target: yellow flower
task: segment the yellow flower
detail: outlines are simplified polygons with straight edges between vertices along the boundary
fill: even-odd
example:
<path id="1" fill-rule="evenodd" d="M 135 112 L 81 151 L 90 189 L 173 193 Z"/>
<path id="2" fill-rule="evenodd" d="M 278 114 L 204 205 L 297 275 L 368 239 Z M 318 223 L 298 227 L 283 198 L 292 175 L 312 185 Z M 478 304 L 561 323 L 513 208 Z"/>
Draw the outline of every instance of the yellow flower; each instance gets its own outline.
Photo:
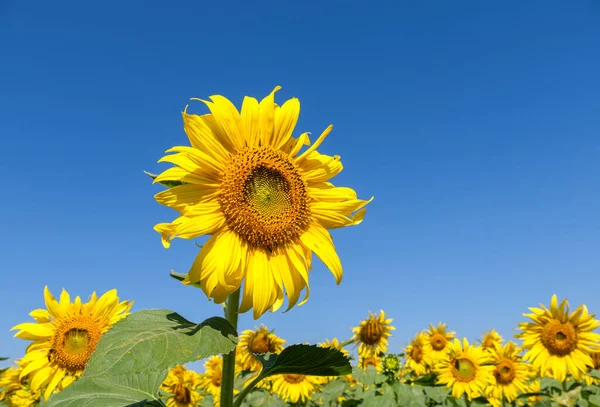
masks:
<path id="1" fill-rule="evenodd" d="M 481 342 L 481 346 L 486 349 L 495 350 L 502 346 L 503 339 L 501 335 L 493 329 L 489 330 L 489 331 L 484 333 Z"/>
<path id="2" fill-rule="evenodd" d="M 132 305 L 131 301 L 120 302 L 116 290 L 108 291 L 99 298 L 94 291 L 88 303 L 83 303 L 78 295 L 72 304 L 70 296 L 64 289 L 58 302 L 52 295 L 46 286 L 44 292 L 46 309 L 37 309 L 29 313 L 37 322 L 23 323 L 11 328 L 18 331 L 14 337 L 32 341 L 21 361 L 23 368 L 21 378 L 29 377 L 32 391 L 42 391 L 46 401 L 55 389 L 60 391 L 72 383 L 82 374 L 89 359 L 102 335 L 116 322 L 126 316 Z"/>
<path id="3" fill-rule="evenodd" d="M 531 372 L 530 365 L 522 361 L 519 356 L 520 350 L 513 342 L 508 342 L 503 346 L 499 346 L 494 352 L 493 348 L 488 348 L 492 354 L 492 360 L 494 364 L 494 369 L 493 373 L 494 379 L 493 383 L 486 389 L 486 393 L 488 400 L 493 406 L 498 407 L 502 405 L 503 398 L 510 403 L 517 399 L 518 393 L 527 393 L 529 390 L 528 382 L 531 378 Z"/>
<path id="4" fill-rule="evenodd" d="M 249 352 L 257 354 L 273 353 L 278 354 L 283 350 L 284 340 L 273 333 L 268 331 L 267 327 L 261 324 L 261 327 L 254 330 L 246 330 L 241 333 L 238 346 L 238 351 L 236 361 L 242 371 L 260 371 L 262 366 L 258 359 Z"/>
<path id="5" fill-rule="evenodd" d="M 383 310 L 381 310 L 378 316 L 374 316 L 369 310 L 369 317 L 365 320 L 361 321 L 359 326 L 352 328 L 353 332 L 352 340 L 359 345 L 358 350 L 358 354 L 363 357 L 368 357 L 382 354 L 387 351 L 388 337 L 391 336 L 391 331 L 396 329 L 391 325 L 392 319 L 387 319 Z"/>
<path id="6" fill-rule="evenodd" d="M 426 374 L 432 364 L 430 357 L 425 348 L 425 344 L 427 340 L 426 334 L 422 332 L 417 334 L 415 338 L 411 339 L 410 345 L 405 348 L 405 352 L 406 362 L 405 366 L 413 371 L 416 376 L 420 376 Z"/>
<path id="7" fill-rule="evenodd" d="M 370 366 L 374 367 L 380 373 L 383 369 L 382 358 L 383 357 L 374 355 L 375 356 L 364 357 L 359 355 L 359 357 L 358 366 L 362 369 L 366 369 Z"/>
<path id="8" fill-rule="evenodd" d="M 204 362 L 205 372 L 199 375 L 199 387 L 204 390 L 212 396 L 215 407 L 220 406 L 221 385 L 222 381 L 223 365 L 223 361 L 222 356 L 212 356 Z M 240 372 L 239 368 L 236 365 L 236 369 L 234 373 L 236 377 Z M 234 388 L 234 395 L 240 392 Z"/>
<path id="9" fill-rule="evenodd" d="M 172 394 L 167 398 L 167 407 L 194 407 L 198 405 L 202 398 L 202 397 L 197 390 L 200 385 L 200 375 L 194 371 L 188 369 L 178 364 L 176 367 L 170 370 L 167 377 L 161 386 L 162 390 Z"/>
<path id="10" fill-rule="evenodd" d="M 594 365 L 589 368 L 589 371 L 594 370 L 600 370 L 600 352 L 596 351 L 596 352 L 589 353 L 592 359 Z M 589 385 L 596 384 L 600 384 L 600 380 L 592 377 L 590 375 L 586 374 L 583 378 L 584 381 Z"/>
<path id="11" fill-rule="evenodd" d="M 438 323 L 437 328 L 430 324 L 430 329 L 424 333 L 426 333 L 426 338 L 424 346 L 425 353 L 428 354 L 434 364 L 446 357 L 447 347 L 450 342 L 455 336 L 455 332 L 447 332 L 447 326 L 443 323 Z"/>
<path id="12" fill-rule="evenodd" d="M 270 378 L 271 384 L 272 382 L 271 392 L 278 395 L 279 397 L 288 402 L 293 403 L 303 402 L 309 400 L 313 392 L 318 389 L 319 385 L 322 381 L 320 377 L 312 376 L 307 376 L 299 374 L 283 374 L 279 375 L 276 375 Z"/>
<path id="13" fill-rule="evenodd" d="M 586 305 L 579 306 L 571 315 L 569 311 L 569 306 L 566 299 L 559 304 L 556 295 L 552 295 L 549 309 L 540 303 L 541 308 L 530 308 L 533 314 L 526 314 L 533 322 L 520 323 L 519 327 L 523 331 L 515 336 L 523 340 L 523 348 L 527 350 L 523 359 L 531 362 L 540 372 L 540 376 L 550 376 L 561 382 L 565 380 L 569 373 L 579 380 L 588 372 L 588 368 L 593 366 L 593 361 L 590 355 L 600 340 L 600 334 L 591 332 L 600 326 L 600 321 L 594 319 L 595 314 L 589 314 Z"/>
<path id="14" fill-rule="evenodd" d="M 21 367 L 11 366 L 0 375 L 0 401 L 7 400 L 9 399 L 11 394 L 22 387 L 22 384 L 20 378 Z"/>
<path id="15" fill-rule="evenodd" d="M 161 223 L 154 227 L 161 234 L 163 245 L 168 248 L 172 238 L 193 239 L 203 235 L 212 235 L 202 247 L 183 283 L 199 285 L 207 296 L 221 303 L 244 283 L 240 313 L 253 308 L 255 320 L 267 310 L 275 311 L 284 303 L 284 290 L 289 300 L 288 310 L 296 304 L 302 291 L 306 288 L 305 302 L 309 295 L 309 275 L 313 251 L 332 272 L 338 284 L 342 281 L 342 267 L 328 230 L 359 224 L 363 219 L 368 201 L 360 200 L 351 188 L 336 187 L 327 181 L 342 171 L 341 157 L 323 155 L 315 151 L 331 131 L 330 125 L 311 146 L 307 132 L 294 139 L 292 133 L 298 119 L 300 104 L 295 97 L 280 106 L 275 105 L 274 94 L 281 87 L 277 87 L 260 102 L 250 96 L 244 99 L 240 113 L 228 99 L 220 95 L 211 96 L 212 102 L 204 101 L 212 113 L 200 116 L 183 113 L 184 128 L 192 146 L 174 146 L 160 161 L 177 165 L 161 173 L 154 181 L 177 181 L 185 183 L 155 195 L 159 203 L 177 210 L 181 215 L 171 223 Z"/>
<path id="16" fill-rule="evenodd" d="M 434 369 L 438 376 L 438 382 L 441 384 L 446 384 L 447 388 L 451 388 L 453 397 L 458 398 L 465 394 L 470 399 L 476 398 L 482 395 L 484 391 L 493 381 L 492 371 L 496 368 L 486 364 L 490 362 L 490 354 L 481 348 L 469 344 L 466 338 L 463 338 L 462 342 L 455 338 L 453 342 L 448 343 L 448 351 L 443 359 L 441 359 Z"/>

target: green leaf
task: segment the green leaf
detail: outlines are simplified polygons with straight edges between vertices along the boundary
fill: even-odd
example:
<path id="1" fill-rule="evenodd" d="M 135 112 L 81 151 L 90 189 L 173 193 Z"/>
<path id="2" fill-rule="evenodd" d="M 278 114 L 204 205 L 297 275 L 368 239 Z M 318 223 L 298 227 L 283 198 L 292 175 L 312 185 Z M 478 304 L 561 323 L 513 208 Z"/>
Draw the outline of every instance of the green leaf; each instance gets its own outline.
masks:
<path id="1" fill-rule="evenodd" d="M 440 404 L 444 403 L 447 398 L 448 398 L 449 392 L 447 388 L 443 387 L 423 387 L 425 395 L 435 402 Z"/>
<path id="2" fill-rule="evenodd" d="M 185 184 L 185 182 L 179 181 L 159 181 L 159 185 L 160 184 L 167 187 L 168 188 L 173 188 L 173 187 Z M 154 180 L 158 175 L 156 174 L 151 173 L 144 170 L 144 173 Z"/>
<path id="3" fill-rule="evenodd" d="M 261 406 L 270 407 L 284 407 L 288 404 L 280 398 L 275 395 L 271 395 L 269 392 L 262 390 L 251 392 L 247 397 L 242 405 L 242 406 L 251 407 L 263 407 Z"/>
<path id="4" fill-rule="evenodd" d="M 0 361 L 4 361 L 10 359 L 7 357 L 0 357 Z"/>
<path id="5" fill-rule="evenodd" d="M 596 407 L 600 407 L 600 396 L 595 394 L 591 394 L 588 399 L 589 404 L 592 406 Z"/>
<path id="6" fill-rule="evenodd" d="M 552 378 L 546 377 L 544 377 L 540 379 L 540 389 L 543 390 L 551 388 L 560 389 L 561 391 L 562 387 L 561 383 L 556 380 Z"/>
<path id="7" fill-rule="evenodd" d="M 191 322 L 178 314 L 166 309 L 155 309 L 133 313 L 118 322 L 102 337 L 88 362 L 84 373 L 77 382 L 50 398 L 47 407 L 141 407 L 145 405 L 152 406 L 164 406 L 158 395 L 158 390 L 169 369 L 177 364 L 181 364 L 205 358 L 209 356 L 234 351 L 236 344 L 236 331 L 225 319 L 217 317 L 210 318 L 199 324 Z"/>
<path id="8" fill-rule="evenodd" d="M 235 337 L 237 336 L 234 328 L 225 319 L 218 317 L 210 318 L 200 324 L 194 324 L 175 312 L 163 309 L 136 311 L 115 324 L 101 339 L 87 365 L 84 376 L 88 378 L 99 376 L 103 377 L 156 371 L 173 367 L 177 364 L 181 364 L 202 359 L 212 355 L 230 353 L 236 346 Z"/>
<path id="9" fill-rule="evenodd" d="M 127 375 L 114 376 L 109 379 L 99 378 L 81 379 L 71 385 L 61 392 L 52 396 L 48 402 L 41 402 L 42 407 L 139 407 L 145 406 L 148 400 L 160 403 L 153 405 L 164 406 L 158 396 L 156 391 L 167 375 L 167 370 L 149 374 Z"/>
<path id="10" fill-rule="evenodd" d="M 298 344 L 287 347 L 278 355 L 270 355 L 268 359 L 259 358 L 264 367 L 260 377 L 264 378 L 278 374 L 299 374 L 317 376 L 339 376 L 352 373 L 352 368 L 347 358 L 339 350 L 331 348 L 323 348 L 313 345 Z"/>
<path id="11" fill-rule="evenodd" d="M 588 373 L 588 377 L 589 376 L 593 378 L 598 379 L 600 380 L 600 372 L 597 370 L 592 370 Z"/>

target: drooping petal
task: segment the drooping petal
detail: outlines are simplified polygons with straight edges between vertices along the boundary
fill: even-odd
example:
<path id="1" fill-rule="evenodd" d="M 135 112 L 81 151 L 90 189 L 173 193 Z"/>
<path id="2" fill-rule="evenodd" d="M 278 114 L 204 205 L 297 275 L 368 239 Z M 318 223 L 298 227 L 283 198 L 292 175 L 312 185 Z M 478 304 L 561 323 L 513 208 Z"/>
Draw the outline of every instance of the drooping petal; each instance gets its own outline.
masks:
<path id="1" fill-rule="evenodd" d="M 340 160 L 340 156 L 333 156 L 333 157 L 321 154 L 317 152 L 312 152 L 302 163 L 301 167 L 304 171 L 305 176 L 304 177 L 308 183 L 320 183 L 328 180 L 332 178 L 342 171 L 343 166 Z"/>
<path id="2" fill-rule="evenodd" d="M 369 200 L 358 200 L 358 199 L 341 202 L 334 202 L 318 201 L 311 203 L 310 208 L 314 218 L 317 219 L 320 224 L 327 229 L 332 229 L 355 225 L 360 223 L 364 217 L 365 211 L 361 211 L 373 198 Z M 356 212 L 357 217 L 353 212 Z"/>
<path id="3" fill-rule="evenodd" d="M 316 254 L 329 269 L 335 277 L 337 285 L 341 283 L 343 272 L 341 263 L 334 246 L 329 232 L 319 224 L 313 222 L 309 227 L 305 233 L 300 236 L 300 239 L 305 246 Z"/>

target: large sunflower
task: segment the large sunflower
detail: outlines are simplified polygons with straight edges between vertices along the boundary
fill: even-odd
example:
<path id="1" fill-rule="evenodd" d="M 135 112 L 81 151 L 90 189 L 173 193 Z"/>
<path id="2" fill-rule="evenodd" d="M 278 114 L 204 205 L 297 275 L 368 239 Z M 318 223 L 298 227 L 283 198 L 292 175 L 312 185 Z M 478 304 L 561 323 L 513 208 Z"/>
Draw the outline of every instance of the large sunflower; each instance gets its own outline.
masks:
<path id="1" fill-rule="evenodd" d="M 45 286 L 44 293 L 46 309 L 33 310 L 30 315 L 37 321 L 18 325 L 11 329 L 18 330 L 14 337 L 32 341 L 21 361 L 23 367 L 21 378 L 28 377 L 32 391 L 43 391 L 46 401 L 55 389 L 62 390 L 82 374 L 88 360 L 101 337 L 114 323 L 126 316 L 132 305 L 131 301 L 120 302 L 116 290 L 108 291 L 99 298 L 94 291 L 88 303 L 83 303 L 78 295 L 72 303 L 68 292 L 63 289 L 58 302 Z"/>
<path id="2" fill-rule="evenodd" d="M 426 336 L 424 347 L 425 352 L 430 356 L 432 363 L 434 363 L 445 358 L 447 351 L 447 347 L 451 341 L 455 338 L 455 332 L 448 332 L 446 324 L 439 322 L 437 328 L 430 324 L 430 329 L 425 332 Z"/>
<path id="3" fill-rule="evenodd" d="M 482 395 L 484 391 L 493 381 L 492 373 L 494 370 L 494 366 L 488 365 L 490 361 L 490 353 L 477 346 L 469 345 L 467 339 L 463 338 L 462 342 L 455 338 L 453 342 L 448 343 L 448 350 L 444 358 L 438 362 L 434 369 L 438 376 L 438 382 L 452 389 L 452 393 L 453 397 L 458 398 L 465 394 L 470 399 L 476 398 Z"/>
<path id="4" fill-rule="evenodd" d="M 212 235 L 203 246 L 187 275 L 184 284 L 198 284 L 208 296 L 221 303 L 244 283 L 240 313 L 253 308 L 255 320 L 267 310 L 275 311 L 283 304 L 285 291 L 288 297 L 288 310 L 297 303 L 302 290 L 306 288 L 305 302 L 309 294 L 309 275 L 313 251 L 333 273 L 338 284 L 342 281 L 342 267 L 328 230 L 359 224 L 363 219 L 368 201 L 360 200 L 352 189 L 335 186 L 327 182 L 342 170 L 341 157 L 322 155 L 316 151 L 333 127 L 328 127 L 311 146 L 307 132 L 294 139 L 292 134 L 299 116 L 300 102 L 294 98 L 277 107 L 274 101 L 274 93 L 281 88 L 277 87 L 260 102 L 250 96 L 244 99 L 240 113 L 228 99 L 220 95 L 210 96 L 212 102 L 204 101 L 212 113 L 200 116 L 183 113 L 184 128 L 192 146 L 174 146 L 160 161 L 177 165 L 161 173 L 154 182 L 172 181 L 185 183 L 162 192 L 154 196 L 159 203 L 177 210 L 181 215 L 172 222 L 157 224 L 154 229 L 161 234 L 164 247 L 169 247 L 171 238 L 193 239 L 203 235 Z"/>
<path id="5" fill-rule="evenodd" d="M 416 338 L 411 339 L 411 343 L 405 349 L 406 362 L 405 366 L 413 372 L 417 376 L 425 375 L 429 370 L 432 364 L 430 357 L 426 350 L 425 345 L 427 339 L 425 333 L 421 332 L 416 335 Z"/>
<path id="6" fill-rule="evenodd" d="M 380 310 L 379 316 L 375 316 L 369 310 L 369 317 L 365 320 L 361 321 L 359 326 L 352 328 L 353 332 L 352 340 L 358 345 L 358 352 L 360 356 L 365 357 L 376 356 L 387 352 L 388 338 L 391 335 L 391 331 L 396 329 L 391 325 L 392 319 L 387 318 L 383 310 Z"/>
<path id="7" fill-rule="evenodd" d="M 200 375 L 194 371 L 188 369 L 178 364 L 176 367 L 170 370 L 167 377 L 161 385 L 161 389 L 171 394 L 167 400 L 167 407 L 194 407 L 198 405 L 202 398 L 202 397 L 197 390 L 200 385 Z"/>
<path id="8" fill-rule="evenodd" d="M 518 393 L 525 393 L 529 392 L 529 386 L 528 382 L 531 378 L 531 370 L 530 365 L 522 361 L 519 355 L 520 351 L 513 342 L 509 342 L 504 345 L 496 348 L 489 348 L 492 353 L 492 361 L 495 369 L 493 372 L 494 382 L 486 389 L 486 393 L 489 403 L 496 407 L 503 405 L 503 399 L 510 403 L 517 399 Z"/>
<path id="9" fill-rule="evenodd" d="M 266 326 L 261 325 L 261 327 L 254 330 L 246 330 L 241 333 L 238 345 L 238 349 L 236 361 L 242 371 L 260 371 L 262 366 L 258 359 L 249 352 L 257 354 L 274 353 L 280 353 L 283 349 L 283 345 L 286 341 L 269 331 Z"/>
<path id="10" fill-rule="evenodd" d="M 552 295 L 549 309 L 540 303 L 541 308 L 530 308 L 533 314 L 526 314 L 533 322 L 520 323 L 519 327 L 523 331 L 515 336 L 523 340 L 523 348 L 527 350 L 523 358 L 531 362 L 535 368 L 539 369 L 541 376 L 550 376 L 561 382 L 565 380 L 568 372 L 579 380 L 588 372 L 589 367 L 593 367 L 593 361 L 590 355 L 600 341 L 600 334 L 591 332 L 600 326 L 600 321 L 594 319 L 595 314 L 589 314 L 586 305 L 581 305 L 570 315 L 568 303 L 566 299 L 559 304 L 556 295 Z"/>
<path id="11" fill-rule="evenodd" d="M 271 392 L 278 395 L 279 397 L 288 402 L 293 403 L 303 402 L 309 400 L 312 394 L 322 382 L 322 377 L 308 376 L 300 374 L 281 374 L 269 378 L 271 382 Z"/>

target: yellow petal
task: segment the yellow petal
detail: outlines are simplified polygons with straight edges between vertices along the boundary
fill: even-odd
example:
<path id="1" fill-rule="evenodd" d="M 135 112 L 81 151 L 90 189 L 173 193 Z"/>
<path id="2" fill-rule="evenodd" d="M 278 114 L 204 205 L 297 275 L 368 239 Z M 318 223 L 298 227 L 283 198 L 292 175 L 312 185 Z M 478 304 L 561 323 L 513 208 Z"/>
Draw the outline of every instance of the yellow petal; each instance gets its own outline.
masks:
<path id="1" fill-rule="evenodd" d="M 357 199 L 357 194 L 352 188 L 344 187 L 336 187 L 332 184 L 328 182 L 322 182 L 318 183 L 315 183 L 308 186 L 308 192 L 310 197 L 316 201 L 337 202 Z"/>
<path id="2" fill-rule="evenodd" d="M 358 211 L 370 202 L 373 198 L 369 200 L 353 200 L 342 202 L 314 202 L 309 205 L 314 218 L 318 220 L 321 225 L 327 229 L 331 229 L 354 225 L 361 222 L 364 217 L 364 211 L 362 211 L 355 221 L 354 217 L 351 213 Z"/>
<path id="3" fill-rule="evenodd" d="M 274 130 L 272 144 L 275 148 L 279 149 L 286 144 L 291 137 L 294 129 L 297 123 L 300 111 L 300 103 L 297 98 L 292 98 L 284 103 L 281 108 L 275 108 L 274 115 Z"/>
<path id="4" fill-rule="evenodd" d="M 66 372 L 64 369 L 60 368 L 58 369 L 57 369 L 49 383 L 44 393 L 44 398 L 47 400 L 65 376 Z"/>
<path id="5" fill-rule="evenodd" d="M 246 96 L 243 101 L 241 112 L 241 118 L 242 124 L 241 124 L 247 144 L 252 147 L 258 146 L 259 138 L 259 120 L 260 116 L 259 109 L 259 102 L 254 98 Z"/>
<path id="6" fill-rule="evenodd" d="M 45 305 L 49 312 L 54 318 L 59 319 L 64 318 L 66 315 L 54 297 L 50 292 L 46 285 L 44 289 L 44 293 Z"/>
<path id="7" fill-rule="evenodd" d="M 185 110 L 182 114 L 184 125 L 184 129 L 190 141 L 190 144 L 195 148 L 201 150 L 207 154 L 212 154 L 215 158 L 223 162 L 227 160 L 229 153 L 227 150 L 219 140 L 212 128 L 216 127 L 212 115 L 188 115 Z"/>
<path id="8" fill-rule="evenodd" d="M 244 145 L 242 137 L 240 133 L 241 121 L 240 115 L 235 106 L 226 98 L 220 95 L 209 96 L 213 103 L 198 99 L 207 105 L 211 112 L 218 129 L 217 138 L 227 149 L 231 154 L 242 149 Z"/>
<path id="9" fill-rule="evenodd" d="M 41 324 L 37 323 L 23 323 L 13 327 L 11 330 L 20 330 L 15 335 L 15 337 L 28 340 L 46 339 L 53 336 L 54 332 L 54 325 L 51 323 L 45 323 Z"/>
<path id="10" fill-rule="evenodd" d="M 153 183 L 158 183 L 162 181 L 178 181 L 186 183 L 198 184 L 204 186 L 219 186 L 219 181 L 213 178 L 207 177 L 205 173 L 205 175 L 200 175 L 197 173 L 191 173 L 182 168 L 178 167 L 173 167 L 164 171 L 160 174 L 154 179 Z"/>
<path id="11" fill-rule="evenodd" d="M 321 225 L 314 223 L 310 225 L 307 231 L 300 236 L 303 245 L 315 253 L 329 269 L 335 277 L 337 284 L 340 284 L 342 279 L 343 273 L 341 262 L 335 250 L 330 234 Z"/>
<path id="12" fill-rule="evenodd" d="M 309 183 L 318 183 L 326 181 L 332 178 L 342 171 L 343 167 L 339 156 L 333 156 L 333 157 L 321 154 L 317 152 L 311 152 L 302 163 L 301 167 L 304 171 L 304 178 Z"/>
<path id="13" fill-rule="evenodd" d="M 274 126 L 274 112 L 275 108 L 274 97 L 275 92 L 281 89 L 281 86 L 276 86 L 272 92 L 259 103 L 259 137 L 262 146 L 273 146 L 272 141 Z"/>
<path id="14" fill-rule="evenodd" d="M 297 163 L 300 164 L 304 159 L 308 159 L 311 154 L 312 153 L 316 151 L 316 150 L 332 130 L 333 126 L 331 125 L 326 128 L 315 142 L 305 151 L 296 159 Z"/>

